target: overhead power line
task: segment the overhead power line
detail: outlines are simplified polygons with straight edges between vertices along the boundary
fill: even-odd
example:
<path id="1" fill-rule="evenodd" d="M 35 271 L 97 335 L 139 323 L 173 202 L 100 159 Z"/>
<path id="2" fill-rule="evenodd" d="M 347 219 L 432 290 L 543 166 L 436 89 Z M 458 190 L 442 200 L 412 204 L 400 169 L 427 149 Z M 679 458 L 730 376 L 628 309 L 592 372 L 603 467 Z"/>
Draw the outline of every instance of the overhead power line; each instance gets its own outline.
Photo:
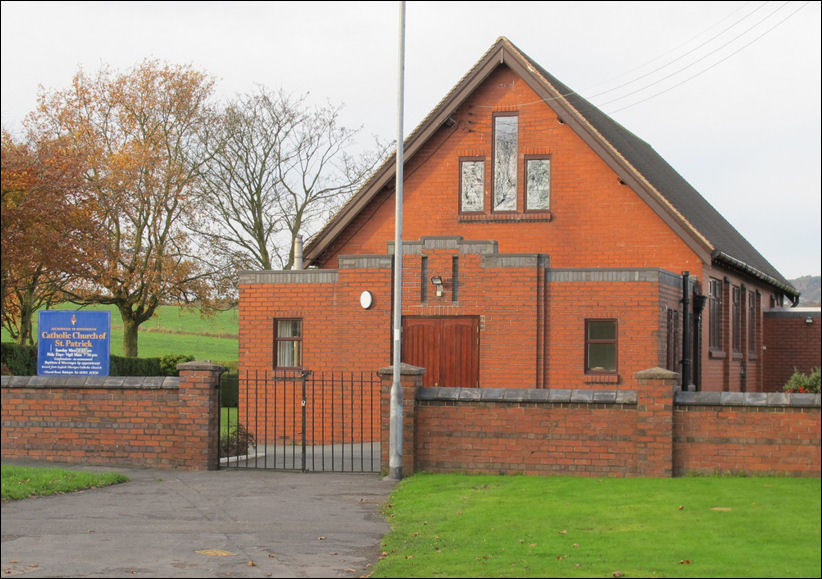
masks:
<path id="1" fill-rule="evenodd" d="M 657 97 L 668 92 L 705 73 L 735 55 L 763 37 L 779 26 L 807 5 L 811 3 L 809 0 L 754 38 L 724 57 L 703 69 L 677 83 L 667 88 L 640 100 L 620 108 L 608 111 L 608 114 L 613 114 L 627 109 Z M 682 72 L 691 66 L 703 60 L 708 56 L 712 55 L 751 30 L 769 18 L 788 4 L 787 2 L 780 7 L 733 39 L 691 64 L 641 89 L 603 103 L 598 106 L 603 106 L 615 102 L 640 91 L 648 89 L 664 80 Z"/>
<path id="2" fill-rule="evenodd" d="M 768 2 L 763 2 L 751 12 L 745 15 L 709 38 L 683 54 L 650 71 L 621 84 L 591 95 L 587 98 L 595 98 L 634 83 L 655 73 L 667 67 L 691 54 L 709 43 L 754 14 L 765 6 Z M 710 26 L 690 39 L 668 51 L 661 54 L 647 62 L 631 69 L 622 74 L 612 78 L 613 81 L 634 71 L 639 70 L 686 46 L 710 30 L 716 28 L 720 24 L 750 4 L 750 1 L 741 8 L 733 12 L 716 23 Z M 605 83 L 599 83 L 593 87 L 600 86 Z"/>

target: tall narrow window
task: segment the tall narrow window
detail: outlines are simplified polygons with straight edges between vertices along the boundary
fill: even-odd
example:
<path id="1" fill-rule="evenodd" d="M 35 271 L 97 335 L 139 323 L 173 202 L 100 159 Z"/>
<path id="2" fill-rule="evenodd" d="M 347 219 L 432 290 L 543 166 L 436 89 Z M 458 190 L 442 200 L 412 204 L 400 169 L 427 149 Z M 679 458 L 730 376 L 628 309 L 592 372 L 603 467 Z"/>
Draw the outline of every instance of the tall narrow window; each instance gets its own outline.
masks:
<path id="1" fill-rule="evenodd" d="M 428 256 L 422 256 L 421 260 L 420 281 L 420 299 L 421 303 L 426 303 L 428 295 Z"/>
<path id="2" fill-rule="evenodd" d="M 482 212 L 484 208 L 485 181 L 484 183 L 485 161 L 482 159 L 463 159 L 460 163 L 460 212 Z"/>
<path id="3" fill-rule="evenodd" d="M 526 188 L 525 209 L 528 211 L 546 211 L 550 209 L 550 175 L 551 171 L 549 158 L 526 158 Z"/>
<path id="4" fill-rule="evenodd" d="M 667 336 L 666 359 L 666 369 L 673 371 L 678 371 L 680 362 L 678 354 L 679 338 L 679 311 L 670 308 L 667 312 Z"/>
<path id="5" fill-rule="evenodd" d="M 742 348 L 741 341 L 741 295 L 740 288 L 734 286 L 732 289 L 732 342 L 733 352 L 740 353 Z"/>
<path id="6" fill-rule="evenodd" d="M 710 279 L 709 294 L 709 345 L 711 350 L 722 351 L 722 282 L 714 278 Z"/>
<path id="7" fill-rule="evenodd" d="M 617 321 L 610 319 L 601 320 L 586 320 L 586 336 L 585 369 L 586 373 L 617 373 Z"/>
<path id="8" fill-rule="evenodd" d="M 750 354 L 753 355 L 756 353 L 756 324 L 757 320 L 756 311 L 756 294 L 752 291 L 748 291 L 748 349 Z"/>
<path id="9" fill-rule="evenodd" d="M 275 368 L 298 368 L 302 366 L 302 320 L 298 319 L 274 319 L 274 344 Z"/>
<path id="10" fill-rule="evenodd" d="M 494 116 L 494 184 L 493 211 L 517 211 L 517 157 L 518 135 L 518 116 L 510 114 Z"/>
<path id="11" fill-rule="evenodd" d="M 452 302 L 458 302 L 459 277 L 459 256 L 453 256 L 452 259 Z"/>

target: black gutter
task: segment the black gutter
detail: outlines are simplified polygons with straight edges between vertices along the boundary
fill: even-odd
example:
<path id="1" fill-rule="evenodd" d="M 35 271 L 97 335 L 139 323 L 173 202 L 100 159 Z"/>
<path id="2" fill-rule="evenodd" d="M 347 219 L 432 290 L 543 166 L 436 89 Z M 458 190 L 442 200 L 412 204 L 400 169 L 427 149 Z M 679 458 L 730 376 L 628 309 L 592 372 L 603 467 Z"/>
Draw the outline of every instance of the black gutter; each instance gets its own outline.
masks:
<path id="1" fill-rule="evenodd" d="M 782 291 L 792 302 L 792 307 L 796 307 L 799 302 L 800 292 L 788 284 L 784 283 L 769 275 L 719 250 L 715 250 L 712 254 L 712 259 L 717 262 L 733 267 L 767 283 Z"/>

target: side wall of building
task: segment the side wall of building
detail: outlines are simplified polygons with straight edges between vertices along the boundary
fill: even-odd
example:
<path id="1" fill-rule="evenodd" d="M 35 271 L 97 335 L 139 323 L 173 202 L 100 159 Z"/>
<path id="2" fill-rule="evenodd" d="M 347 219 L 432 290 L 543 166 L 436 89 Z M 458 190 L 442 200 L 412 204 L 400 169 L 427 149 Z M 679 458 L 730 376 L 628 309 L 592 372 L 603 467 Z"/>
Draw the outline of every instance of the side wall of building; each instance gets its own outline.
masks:
<path id="1" fill-rule="evenodd" d="M 773 373 L 772 368 L 785 364 L 792 365 L 794 359 L 802 360 L 804 355 L 788 348 L 781 350 L 778 357 L 768 352 L 769 343 L 775 341 L 766 337 L 766 331 L 772 311 L 782 311 L 778 295 L 764 283 L 749 276 L 713 266 L 704 268 L 702 277 L 699 281 L 701 294 L 708 297 L 701 315 L 700 344 L 701 383 L 699 388 L 704 391 L 755 392 L 782 390 L 772 386 L 772 379 L 766 378 Z M 718 324 L 711 328 L 714 307 L 718 307 L 720 311 Z M 712 280 L 716 289 L 717 298 L 711 298 L 711 286 Z M 712 333 L 718 330 L 718 335 L 712 341 Z M 817 351 L 819 334 L 817 325 Z"/>
<path id="2" fill-rule="evenodd" d="M 765 369 L 763 381 L 763 390 L 767 392 L 780 392 L 795 371 L 808 374 L 815 368 L 822 366 L 822 322 L 819 308 L 815 309 L 783 310 L 775 310 L 765 313 L 763 327 L 763 356 L 765 360 Z"/>

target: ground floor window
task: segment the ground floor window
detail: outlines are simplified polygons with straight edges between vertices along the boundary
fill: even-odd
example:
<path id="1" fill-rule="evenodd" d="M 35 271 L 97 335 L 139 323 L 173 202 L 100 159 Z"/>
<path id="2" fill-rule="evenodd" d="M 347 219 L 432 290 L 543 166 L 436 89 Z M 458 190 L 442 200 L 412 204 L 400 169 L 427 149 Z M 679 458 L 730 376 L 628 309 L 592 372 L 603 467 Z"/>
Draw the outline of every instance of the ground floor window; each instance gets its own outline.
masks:
<path id="1" fill-rule="evenodd" d="M 586 321 L 585 334 L 585 373 L 617 373 L 617 319 L 590 319 Z"/>
<path id="2" fill-rule="evenodd" d="M 302 366 L 302 319 L 274 319 L 274 368 L 298 368 Z"/>

